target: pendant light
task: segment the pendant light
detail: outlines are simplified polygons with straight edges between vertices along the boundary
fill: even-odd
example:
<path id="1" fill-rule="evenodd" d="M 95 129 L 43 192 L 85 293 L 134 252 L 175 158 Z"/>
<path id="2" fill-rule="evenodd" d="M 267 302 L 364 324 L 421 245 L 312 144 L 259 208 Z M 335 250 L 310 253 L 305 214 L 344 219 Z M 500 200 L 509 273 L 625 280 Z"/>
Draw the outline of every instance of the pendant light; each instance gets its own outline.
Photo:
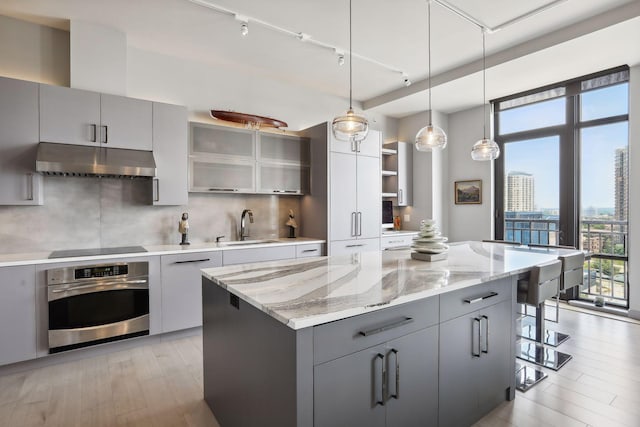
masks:
<path id="1" fill-rule="evenodd" d="M 428 152 L 438 148 L 443 150 L 446 146 L 447 142 L 447 137 L 444 131 L 437 126 L 433 125 L 432 120 L 431 93 L 431 15 L 430 11 L 431 7 L 431 0 L 427 0 L 428 22 L 428 90 L 429 103 L 428 110 L 428 125 L 422 128 L 417 134 L 415 140 L 416 150 Z"/>
<path id="2" fill-rule="evenodd" d="M 481 27 L 483 46 L 483 126 L 483 138 L 474 144 L 471 153 L 472 159 L 476 161 L 485 161 L 494 160 L 498 158 L 500 154 L 500 150 L 498 144 L 490 138 L 487 138 L 486 127 L 486 119 L 487 113 L 486 109 L 487 105 L 486 98 L 486 48 L 485 44 L 486 29 Z"/>
<path id="3" fill-rule="evenodd" d="M 339 140 L 346 141 L 361 141 L 366 138 L 369 128 L 368 121 L 365 116 L 361 115 L 355 113 L 352 106 L 352 0 L 349 0 L 349 109 L 345 115 L 338 116 L 333 119 L 332 126 L 333 135 Z"/>

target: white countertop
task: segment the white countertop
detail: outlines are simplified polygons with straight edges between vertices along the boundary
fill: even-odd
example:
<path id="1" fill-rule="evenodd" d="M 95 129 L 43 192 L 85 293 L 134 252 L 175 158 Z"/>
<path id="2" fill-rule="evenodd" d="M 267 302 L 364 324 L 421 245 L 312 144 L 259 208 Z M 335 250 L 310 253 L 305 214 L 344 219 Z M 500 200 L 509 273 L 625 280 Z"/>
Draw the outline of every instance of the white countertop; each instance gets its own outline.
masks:
<path id="1" fill-rule="evenodd" d="M 325 240 L 309 238 L 300 237 L 296 238 L 277 238 L 277 242 L 250 244 L 252 245 L 226 245 L 230 242 L 215 243 L 215 242 L 186 245 L 155 245 L 143 246 L 148 252 L 139 252 L 119 254 L 86 256 L 48 259 L 51 252 L 18 253 L 16 254 L 0 254 L 0 267 L 68 262 L 78 262 L 150 256 L 214 251 L 235 250 L 304 244 L 309 243 L 325 243 Z"/>
<path id="2" fill-rule="evenodd" d="M 538 248 L 479 242 L 461 242 L 451 244 L 447 260 L 433 262 L 424 262 L 411 259 L 410 250 L 373 252 L 342 256 L 312 258 L 239 265 L 202 270 L 203 276 L 293 329 L 305 328 L 463 288 L 525 272 L 535 265 L 556 259 L 560 255 L 576 252 L 574 250 Z"/>

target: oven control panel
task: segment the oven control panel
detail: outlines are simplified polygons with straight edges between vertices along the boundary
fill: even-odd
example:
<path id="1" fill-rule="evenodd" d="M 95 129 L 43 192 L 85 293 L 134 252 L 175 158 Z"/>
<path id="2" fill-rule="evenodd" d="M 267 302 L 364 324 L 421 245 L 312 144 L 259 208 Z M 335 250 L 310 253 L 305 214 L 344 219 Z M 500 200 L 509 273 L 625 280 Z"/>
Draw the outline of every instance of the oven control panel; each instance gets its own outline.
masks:
<path id="1" fill-rule="evenodd" d="M 124 275 L 128 274 L 128 265 L 116 265 L 98 266 L 82 268 L 75 269 L 74 273 L 75 279 L 80 279 L 97 278 Z"/>

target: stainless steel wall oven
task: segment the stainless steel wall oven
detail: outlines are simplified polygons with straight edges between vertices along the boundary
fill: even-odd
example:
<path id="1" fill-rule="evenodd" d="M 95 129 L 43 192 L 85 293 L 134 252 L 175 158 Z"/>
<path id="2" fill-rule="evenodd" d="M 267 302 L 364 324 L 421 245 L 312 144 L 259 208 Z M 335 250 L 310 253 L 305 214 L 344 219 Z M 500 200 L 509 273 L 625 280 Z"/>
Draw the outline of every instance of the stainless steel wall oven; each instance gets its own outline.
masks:
<path id="1" fill-rule="evenodd" d="M 118 263 L 59 268 L 47 270 L 48 328 L 49 354 L 80 347 L 137 336 L 149 334 L 149 295 L 148 262 L 116 262 Z"/>

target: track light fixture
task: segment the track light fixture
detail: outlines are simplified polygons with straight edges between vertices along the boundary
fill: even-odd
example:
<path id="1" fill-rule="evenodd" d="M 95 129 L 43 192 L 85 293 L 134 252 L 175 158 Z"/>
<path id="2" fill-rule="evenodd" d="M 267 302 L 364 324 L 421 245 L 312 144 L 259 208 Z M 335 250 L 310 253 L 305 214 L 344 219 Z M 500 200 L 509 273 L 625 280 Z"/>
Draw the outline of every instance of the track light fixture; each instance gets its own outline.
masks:
<path id="1" fill-rule="evenodd" d="M 345 54 L 343 50 L 336 48 L 334 48 L 334 52 L 337 56 L 337 61 L 339 66 L 343 66 L 345 62 Z"/>
<path id="2" fill-rule="evenodd" d="M 409 87 L 412 83 L 412 82 L 407 74 L 403 72 L 402 75 L 403 82 L 406 87 Z"/>
<path id="3" fill-rule="evenodd" d="M 245 22 L 241 24 L 241 34 L 244 38 L 245 37 L 247 36 L 249 32 L 248 23 Z"/>

